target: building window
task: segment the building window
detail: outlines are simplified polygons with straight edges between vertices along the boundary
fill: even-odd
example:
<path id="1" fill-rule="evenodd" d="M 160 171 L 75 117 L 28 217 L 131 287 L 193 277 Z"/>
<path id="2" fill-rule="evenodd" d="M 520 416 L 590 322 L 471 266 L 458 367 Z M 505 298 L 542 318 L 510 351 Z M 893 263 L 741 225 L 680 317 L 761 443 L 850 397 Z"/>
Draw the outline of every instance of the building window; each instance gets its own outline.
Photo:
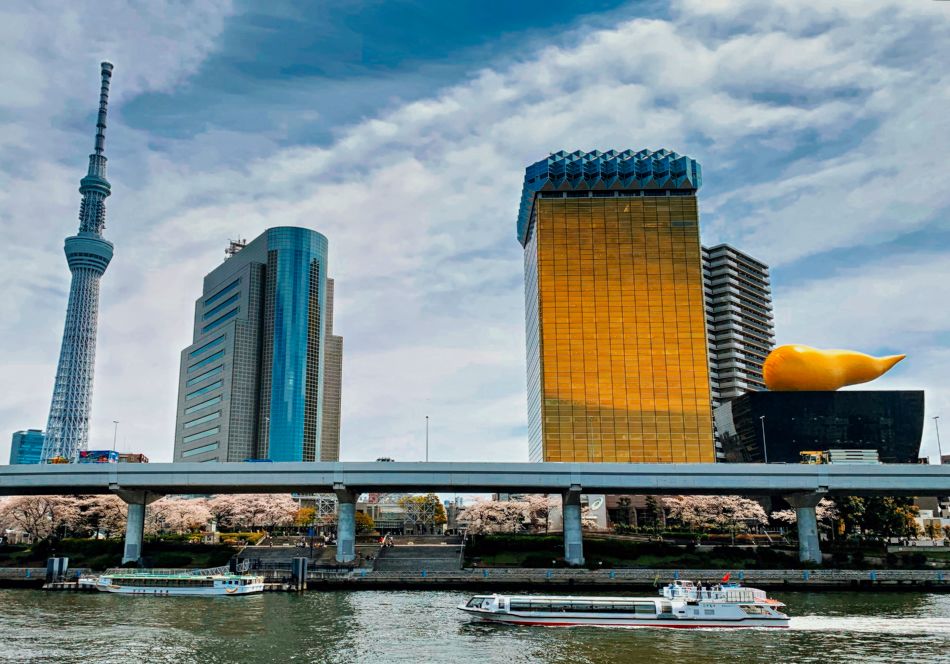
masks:
<path id="1" fill-rule="evenodd" d="M 186 400 L 189 400 L 200 395 L 221 387 L 223 385 L 223 381 L 219 380 L 213 383 L 206 386 L 197 390 L 186 395 Z"/>
<path id="2" fill-rule="evenodd" d="M 222 358 L 226 351 L 223 349 L 194 364 L 187 369 L 187 373 L 190 373 L 202 367 L 212 363 L 216 360 Z"/>
<path id="3" fill-rule="evenodd" d="M 211 318 L 219 312 L 235 302 L 240 298 L 241 293 L 236 293 L 211 309 L 205 312 L 202 318 L 205 320 Z"/>
<path id="4" fill-rule="evenodd" d="M 219 418 L 222 411 L 217 411 L 212 413 L 191 421 L 185 423 L 183 428 L 188 429 L 205 423 Z"/>
<path id="5" fill-rule="evenodd" d="M 211 377 L 221 373 L 223 370 L 223 365 L 220 365 L 198 376 L 194 377 L 190 379 L 186 382 L 186 387 L 189 387 L 205 380 Z"/>
<path id="6" fill-rule="evenodd" d="M 189 357 L 192 358 L 197 356 L 203 353 L 213 347 L 218 345 L 224 341 L 227 335 L 223 335 L 216 338 L 204 345 L 199 348 L 194 350 L 189 353 Z"/>
<path id="7" fill-rule="evenodd" d="M 187 443 L 209 437 L 215 435 L 219 433 L 220 427 L 215 427 L 210 429 L 184 437 L 182 442 Z"/>
<path id="8" fill-rule="evenodd" d="M 183 452 L 181 456 L 185 458 L 212 451 L 218 449 L 220 443 L 217 442 L 206 445 Z"/>
<path id="9" fill-rule="evenodd" d="M 208 306 L 219 300 L 222 297 L 236 288 L 240 283 L 241 279 L 238 278 L 204 301 L 204 306 Z"/>
<path id="10" fill-rule="evenodd" d="M 223 397 L 219 395 L 211 399 L 195 405 L 185 409 L 184 414 L 187 415 L 212 406 L 222 402 Z"/>
<path id="11" fill-rule="evenodd" d="M 237 307 L 202 328 L 202 334 L 212 330 L 237 316 L 240 311 L 240 307 Z"/>

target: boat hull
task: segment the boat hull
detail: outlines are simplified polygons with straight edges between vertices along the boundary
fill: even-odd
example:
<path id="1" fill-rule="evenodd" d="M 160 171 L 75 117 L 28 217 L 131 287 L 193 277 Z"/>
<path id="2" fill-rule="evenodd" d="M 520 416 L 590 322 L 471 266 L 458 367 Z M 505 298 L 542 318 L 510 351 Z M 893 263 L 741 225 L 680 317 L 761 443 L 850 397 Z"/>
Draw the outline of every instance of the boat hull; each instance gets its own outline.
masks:
<path id="1" fill-rule="evenodd" d="M 788 628 L 790 619 L 773 619 L 745 618 L 738 620 L 719 620 L 709 619 L 699 620 L 687 618 L 677 619 L 641 619 L 626 617 L 611 618 L 602 616 L 596 617 L 588 617 L 572 616 L 568 617 L 552 616 L 521 616 L 510 614 L 468 610 L 460 609 L 486 623 L 532 626 L 573 627 L 579 626 L 620 627 L 670 628 L 687 629 L 720 628 Z"/>
<path id="2" fill-rule="evenodd" d="M 142 596 L 232 596 L 253 594 L 263 592 L 263 584 L 254 584 L 233 588 L 200 587 L 196 588 L 177 587 L 165 587 L 161 588 L 151 587 L 142 587 L 108 584 L 96 584 L 97 591 L 119 594 Z"/>

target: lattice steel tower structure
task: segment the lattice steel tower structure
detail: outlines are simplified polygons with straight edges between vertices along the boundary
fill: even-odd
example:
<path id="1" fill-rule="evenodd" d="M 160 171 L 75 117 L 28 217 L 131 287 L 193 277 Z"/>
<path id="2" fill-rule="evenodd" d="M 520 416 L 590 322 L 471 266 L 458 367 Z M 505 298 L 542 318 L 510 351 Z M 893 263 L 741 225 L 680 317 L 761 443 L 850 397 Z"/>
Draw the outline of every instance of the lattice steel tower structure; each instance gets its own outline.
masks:
<path id="1" fill-rule="evenodd" d="M 88 172 L 81 181 L 79 190 L 82 195 L 79 231 L 76 235 L 66 238 L 64 249 L 72 277 L 63 337 L 42 455 L 43 461 L 61 457 L 74 462 L 79 451 L 88 448 L 88 423 L 92 397 L 97 331 L 100 280 L 113 256 L 113 244 L 102 237 L 105 221 L 105 200 L 112 191 L 106 176 L 106 161 L 104 147 L 109 88 L 114 65 L 105 61 L 101 65 L 101 86 L 94 151 L 89 158 Z"/>

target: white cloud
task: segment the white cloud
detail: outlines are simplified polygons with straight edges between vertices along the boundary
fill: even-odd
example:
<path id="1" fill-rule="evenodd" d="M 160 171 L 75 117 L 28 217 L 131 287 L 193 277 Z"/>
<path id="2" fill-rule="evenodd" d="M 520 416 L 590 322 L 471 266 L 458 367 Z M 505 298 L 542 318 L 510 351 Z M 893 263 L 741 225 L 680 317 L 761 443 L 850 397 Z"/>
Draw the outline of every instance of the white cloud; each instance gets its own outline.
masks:
<path id="1" fill-rule="evenodd" d="M 505 67 L 474 72 L 470 79 L 348 127 L 334 127 L 336 139 L 328 145 L 278 148 L 258 136 L 260 155 L 250 161 L 237 136 L 214 133 L 159 143 L 121 124 L 121 102 L 146 89 L 168 89 L 187 79 L 213 45 L 226 5 L 200 27 L 164 21 L 158 9 L 129 41 L 156 39 L 141 48 L 137 65 L 116 58 L 117 110 L 109 138 L 113 156 L 109 236 L 117 240 L 117 257 L 104 279 L 100 358 L 94 407 L 93 441 L 111 437 L 111 419 L 121 419 L 120 439 L 160 460 L 170 458 L 178 351 L 189 341 L 192 307 L 204 274 L 217 264 L 228 236 L 252 237 L 271 225 L 302 225 L 321 231 L 330 238 L 330 274 L 337 279 L 337 332 L 345 336 L 343 458 L 420 458 L 424 415 L 431 415 L 440 459 L 526 459 L 521 254 L 513 232 L 524 166 L 557 149 L 669 147 L 701 159 L 707 186 L 702 198 L 707 239 L 728 239 L 771 263 L 786 263 L 831 249 L 878 242 L 919 227 L 950 204 L 940 179 L 942 160 L 950 150 L 946 120 L 948 28 L 936 21 L 934 7 L 896 3 L 795 4 L 765 9 L 707 2 L 678 4 L 673 20 L 636 20 L 590 34 L 573 46 L 543 49 Z M 0 431 L 44 424 L 68 283 L 58 243 L 72 228 L 78 198 L 72 189 L 82 165 L 52 163 L 62 153 L 46 135 L 86 145 L 92 131 L 74 124 L 94 100 L 89 63 L 70 63 L 68 92 L 57 94 L 27 77 L 20 104 L 47 103 L 52 133 L 39 124 L 11 122 L 17 144 L 38 144 L 37 164 L 4 187 L 16 258 L 0 268 L 9 287 L 2 303 L 20 316 L 0 329 L 4 382 L 30 371 L 29 393 L 0 399 Z M 834 344 L 896 346 L 938 360 L 947 320 L 926 310 L 930 301 L 905 290 L 898 296 L 906 316 L 881 323 L 852 306 L 832 307 L 842 326 L 855 334 Z M 827 310 L 819 296 L 838 282 L 885 290 L 877 263 L 778 295 L 779 333 L 819 345 L 831 316 L 805 319 L 800 312 Z M 35 45 L 17 43 L 27 65 L 43 70 L 61 61 Z M 947 381 L 936 372 L 915 374 L 935 400 L 947 393 Z M 911 34 L 922 57 L 911 65 L 899 54 Z M 896 279 L 919 285 L 924 272 L 909 265 Z M 831 157 L 816 144 L 851 135 Z M 79 34 L 70 19 L 42 30 Z M 145 70 L 154 65 L 162 71 L 149 78 L 122 69 Z M 181 50 L 162 35 L 184 34 Z M 943 257 L 928 254 L 933 269 Z"/>

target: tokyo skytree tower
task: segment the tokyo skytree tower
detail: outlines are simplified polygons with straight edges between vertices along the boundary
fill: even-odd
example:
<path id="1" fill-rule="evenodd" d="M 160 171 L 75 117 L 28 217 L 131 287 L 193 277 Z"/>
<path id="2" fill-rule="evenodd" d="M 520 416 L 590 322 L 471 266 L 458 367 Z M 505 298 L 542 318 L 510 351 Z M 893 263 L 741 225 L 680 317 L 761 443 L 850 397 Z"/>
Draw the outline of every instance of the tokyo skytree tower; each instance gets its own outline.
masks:
<path id="1" fill-rule="evenodd" d="M 101 65 L 101 86 L 94 153 L 90 155 L 87 175 L 81 180 L 79 189 L 82 199 L 79 215 L 79 233 L 65 239 L 65 253 L 72 277 L 64 330 L 42 456 L 43 462 L 58 458 L 75 461 L 79 451 L 88 448 L 88 424 L 92 397 L 97 331 L 100 280 L 113 256 L 113 244 L 102 237 L 105 221 L 105 200 L 112 191 L 106 176 L 106 161 L 104 146 L 109 88 L 114 65 L 104 61 Z"/>

